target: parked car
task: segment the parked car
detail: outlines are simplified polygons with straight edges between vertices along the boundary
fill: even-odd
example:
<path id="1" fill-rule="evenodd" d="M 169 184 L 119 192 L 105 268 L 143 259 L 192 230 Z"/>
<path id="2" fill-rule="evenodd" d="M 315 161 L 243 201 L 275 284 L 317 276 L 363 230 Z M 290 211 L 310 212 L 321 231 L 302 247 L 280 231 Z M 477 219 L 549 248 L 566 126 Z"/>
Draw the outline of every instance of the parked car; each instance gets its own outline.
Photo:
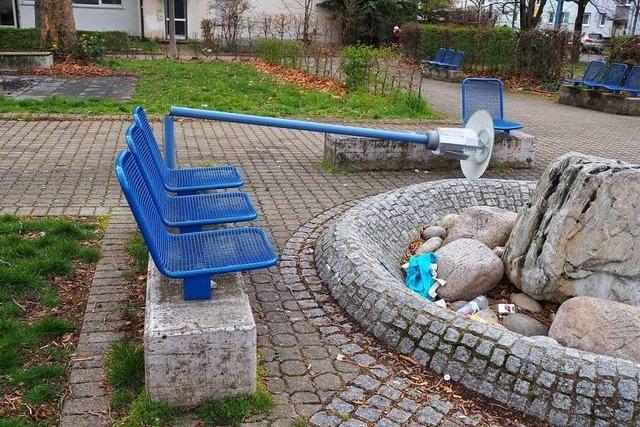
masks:
<path id="1" fill-rule="evenodd" d="M 602 53 L 606 45 L 606 41 L 602 34 L 595 33 L 587 33 L 582 36 L 581 41 L 581 47 L 583 51 L 588 52 Z"/>

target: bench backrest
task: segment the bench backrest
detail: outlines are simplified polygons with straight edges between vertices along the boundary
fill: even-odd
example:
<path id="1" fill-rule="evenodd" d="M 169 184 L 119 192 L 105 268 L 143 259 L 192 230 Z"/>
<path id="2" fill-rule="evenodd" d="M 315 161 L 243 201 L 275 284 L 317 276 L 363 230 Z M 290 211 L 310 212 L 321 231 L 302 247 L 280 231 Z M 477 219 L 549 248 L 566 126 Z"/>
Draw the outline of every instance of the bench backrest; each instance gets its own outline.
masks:
<path id="1" fill-rule="evenodd" d="M 462 84 L 462 114 L 463 122 L 467 122 L 468 118 L 475 112 L 483 109 L 488 111 L 494 120 L 504 120 L 503 95 L 503 84 L 499 79 L 489 78 L 466 78 Z"/>
<path id="2" fill-rule="evenodd" d="M 634 66 L 628 74 L 628 75 L 623 86 L 624 89 L 628 89 L 634 91 L 640 91 L 640 66 Z"/>
<path id="3" fill-rule="evenodd" d="M 437 61 L 446 64 L 450 64 L 452 60 L 455 53 L 455 50 L 451 49 L 447 49 L 441 61 Z"/>
<path id="4" fill-rule="evenodd" d="M 169 197 L 165 189 L 161 173 L 158 169 L 153 161 L 148 160 L 144 160 L 145 155 L 142 151 L 146 145 L 144 136 L 142 130 L 138 125 L 134 124 L 129 127 L 126 133 L 126 138 L 128 147 L 134 158 L 138 172 L 142 174 L 149 189 L 150 193 L 160 212 L 167 212 L 169 207 Z M 150 156 L 147 153 L 147 158 Z"/>
<path id="5" fill-rule="evenodd" d="M 122 189 L 154 261 L 163 274 L 169 255 L 169 234 L 164 226 L 159 212 L 154 202 L 142 175 L 132 154 L 127 150 L 123 150 L 116 160 L 116 173 Z"/>
<path id="6" fill-rule="evenodd" d="M 435 56 L 433 60 L 436 62 L 441 62 L 444 57 L 446 50 L 445 48 L 439 48 L 436 52 Z"/>
<path id="7" fill-rule="evenodd" d="M 139 125 L 137 120 L 136 124 L 132 125 L 127 131 L 127 144 L 130 150 L 135 157 L 141 169 L 147 172 L 150 177 L 148 181 L 152 186 L 155 178 L 159 178 L 161 186 L 164 190 L 168 171 L 161 156 L 159 162 L 156 157 L 160 156 L 159 150 L 154 140 L 150 140 L 144 131 L 144 127 Z"/>
<path id="8" fill-rule="evenodd" d="M 450 64 L 451 65 L 456 68 L 460 67 L 461 64 L 464 57 L 464 52 L 460 51 L 456 51 Z"/>
<path id="9" fill-rule="evenodd" d="M 602 84 L 615 86 L 619 86 L 626 72 L 627 68 L 627 64 L 617 63 L 613 63 L 608 69 L 603 79 Z"/>
<path id="10" fill-rule="evenodd" d="M 147 146 L 148 154 L 151 158 L 162 175 L 163 179 L 165 179 L 167 172 L 167 167 L 160 150 L 151 125 L 143 108 L 138 105 L 134 110 L 133 117 L 134 121 L 143 133 L 145 145 Z"/>
<path id="11" fill-rule="evenodd" d="M 603 61 L 596 61 L 594 60 L 589 63 L 586 68 L 582 80 L 586 82 L 597 82 L 602 73 L 606 67 L 606 63 Z"/>

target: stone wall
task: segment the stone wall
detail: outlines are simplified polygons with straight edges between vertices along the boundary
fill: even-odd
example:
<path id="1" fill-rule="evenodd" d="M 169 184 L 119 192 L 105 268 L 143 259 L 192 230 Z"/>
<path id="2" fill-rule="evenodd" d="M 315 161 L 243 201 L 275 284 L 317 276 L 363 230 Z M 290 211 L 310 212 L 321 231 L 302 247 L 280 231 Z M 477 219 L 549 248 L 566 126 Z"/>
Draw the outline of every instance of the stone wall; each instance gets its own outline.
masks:
<path id="1" fill-rule="evenodd" d="M 467 388 L 498 401 L 514 409 L 525 412 L 556 425 L 627 425 L 640 423 L 640 406 L 638 402 L 638 385 L 640 378 L 640 366 L 626 360 L 607 357 L 558 346 L 518 335 L 498 327 L 465 319 L 414 294 L 404 285 L 399 261 L 408 244 L 417 234 L 421 226 L 434 222 L 446 214 L 459 212 L 468 206 L 487 205 L 517 211 L 526 206 L 534 189 L 532 182 L 487 180 L 447 180 L 418 184 L 366 199 L 349 210 L 325 230 L 318 240 L 315 255 L 319 274 L 341 306 L 365 329 L 390 347 L 440 374 L 447 374 Z"/>
<path id="2" fill-rule="evenodd" d="M 35 68 L 50 68 L 53 64 L 53 55 L 48 52 L 0 52 L 0 72 L 15 72 Z"/>
<path id="3" fill-rule="evenodd" d="M 617 94 L 610 93 L 599 90 L 586 89 L 578 86 L 568 85 L 562 85 L 559 91 L 559 103 L 584 108 L 616 114 L 635 116 L 640 116 L 640 98 L 632 98 Z"/>
<path id="4" fill-rule="evenodd" d="M 411 170 L 415 169 L 432 170 L 456 170 L 460 167 L 458 160 L 435 155 L 423 145 L 419 144 L 377 139 L 329 134 L 325 134 L 324 153 L 323 158 L 325 162 L 335 168 L 356 171 L 381 170 Z M 520 131 L 511 131 L 510 133 L 500 132 L 495 132 L 495 143 L 490 165 L 500 164 L 516 168 L 529 168 L 533 166 L 535 151 L 535 142 L 534 137 Z"/>
<path id="5" fill-rule="evenodd" d="M 436 80 L 446 81 L 458 83 L 463 81 L 467 76 L 459 69 L 448 69 L 444 68 L 434 67 L 428 64 L 422 64 L 422 73 L 425 78 Z"/>

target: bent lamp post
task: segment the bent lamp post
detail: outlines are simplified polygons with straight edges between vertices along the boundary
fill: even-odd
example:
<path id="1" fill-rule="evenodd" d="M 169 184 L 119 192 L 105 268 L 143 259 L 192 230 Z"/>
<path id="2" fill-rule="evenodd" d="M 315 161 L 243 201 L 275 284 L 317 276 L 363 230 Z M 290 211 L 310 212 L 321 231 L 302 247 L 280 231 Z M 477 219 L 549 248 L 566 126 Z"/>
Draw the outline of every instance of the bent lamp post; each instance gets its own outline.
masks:
<path id="1" fill-rule="evenodd" d="M 482 177 L 490 161 L 494 142 L 494 132 L 493 121 L 489 113 L 484 110 L 477 111 L 468 120 L 465 128 L 439 128 L 427 131 L 423 134 L 330 124 L 314 122 L 275 118 L 208 110 L 179 107 L 172 107 L 170 116 L 221 121 L 262 126 L 283 128 L 314 132 L 329 133 L 421 144 L 425 145 L 426 149 L 432 150 L 435 154 L 458 159 L 465 177 L 472 179 Z M 175 147 L 170 147 L 169 151 L 173 151 Z"/>

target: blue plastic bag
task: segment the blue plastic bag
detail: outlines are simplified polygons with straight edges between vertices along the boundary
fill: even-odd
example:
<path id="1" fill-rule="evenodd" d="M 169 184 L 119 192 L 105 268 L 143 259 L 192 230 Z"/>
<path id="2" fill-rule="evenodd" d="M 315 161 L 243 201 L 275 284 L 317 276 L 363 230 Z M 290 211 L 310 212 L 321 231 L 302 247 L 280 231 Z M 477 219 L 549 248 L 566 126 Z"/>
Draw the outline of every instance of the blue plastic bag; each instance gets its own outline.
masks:
<path id="1" fill-rule="evenodd" d="M 429 293 L 436 282 L 434 276 L 432 267 L 437 261 L 436 253 L 426 253 L 416 256 L 412 256 L 409 261 L 409 265 L 405 282 L 408 287 L 415 292 L 431 301 L 435 300 Z"/>

